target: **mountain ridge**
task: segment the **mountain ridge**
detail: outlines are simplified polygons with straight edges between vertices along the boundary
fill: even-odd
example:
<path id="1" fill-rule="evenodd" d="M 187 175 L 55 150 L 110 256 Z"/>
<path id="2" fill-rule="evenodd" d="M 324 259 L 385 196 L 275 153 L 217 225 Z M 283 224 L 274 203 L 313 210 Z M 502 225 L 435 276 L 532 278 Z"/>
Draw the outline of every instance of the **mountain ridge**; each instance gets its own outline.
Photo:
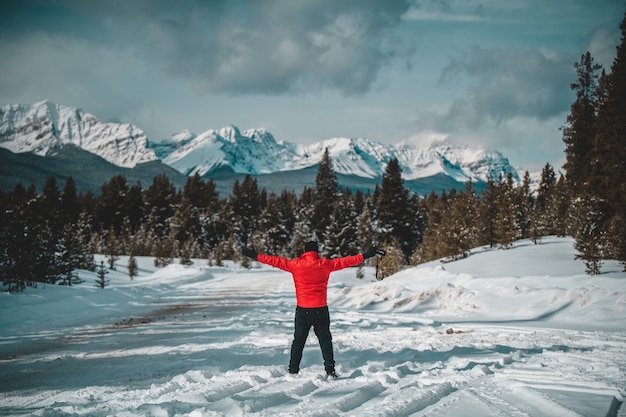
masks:
<path id="1" fill-rule="evenodd" d="M 101 122 L 93 115 L 76 108 L 57 104 L 45 100 L 34 104 L 12 104 L 0 106 L 0 146 L 16 154 L 31 153 L 44 157 L 52 157 L 60 145 L 72 145 L 98 156 L 115 166 L 132 169 L 148 162 L 160 162 L 184 176 L 189 176 L 197 173 L 204 178 L 210 178 L 219 172 L 228 173 L 230 183 L 243 175 L 285 177 L 277 174 L 292 172 L 296 175 L 318 165 L 325 150 L 329 151 L 335 170 L 349 184 L 370 184 L 381 178 L 389 159 L 398 158 L 406 183 L 417 185 L 422 180 L 427 182 L 436 177 L 439 184 L 461 184 L 470 180 L 475 183 L 484 183 L 490 178 L 511 174 L 516 182 L 521 182 L 518 172 L 500 152 L 465 146 L 450 146 L 442 136 L 422 139 L 413 138 L 394 145 L 378 143 L 364 138 L 337 137 L 306 145 L 277 140 L 264 128 L 241 130 L 233 125 L 207 130 L 199 134 L 184 130 L 158 142 L 150 141 L 142 129 L 127 123 Z M 442 182 L 443 176 L 451 179 Z"/>
<path id="2" fill-rule="evenodd" d="M 386 165 L 390 159 L 397 158 L 402 169 L 404 178 L 408 180 L 431 177 L 443 173 L 458 182 L 486 182 L 490 177 L 494 178 L 511 173 L 516 183 L 520 181 L 519 173 L 500 152 L 465 146 L 454 147 L 442 141 L 437 144 L 424 145 L 407 141 L 394 145 L 377 143 L 364 138 L 333 138 L 307 145 L 298 145 L 284 141 L 277 141 L 272 134 L 264 129 L 250 129 L 242 132 L 234 125 L 217 130 L 211 129 L 197 135 L 186 130 L 158 143 L 149 142 L 149 146 L 162 161 L 185 175 L 199 174 L 205 176 L 226 165 L 231 167 L 234 172 L 255 175 L 286 171 L 294 171 L 317 165 L 322 158 L 324 151 L 328 148 L 336 173 L 373 179 L 382 177 Z"/>

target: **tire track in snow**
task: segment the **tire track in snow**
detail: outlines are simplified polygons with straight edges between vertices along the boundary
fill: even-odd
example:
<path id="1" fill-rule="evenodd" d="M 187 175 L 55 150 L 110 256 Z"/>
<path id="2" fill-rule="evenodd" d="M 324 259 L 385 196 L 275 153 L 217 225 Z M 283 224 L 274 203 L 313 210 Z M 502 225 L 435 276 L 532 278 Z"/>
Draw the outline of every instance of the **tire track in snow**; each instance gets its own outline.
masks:
<path id="1" fill-rule="evenodd" d="M 432 405 L 440 401 L 456 391 L 450 382 L 428 386 L 424 386 L 412 385 L 401 388 L 388 395 L 378 404 L 372 406 L 362 407 L 358 409 L 358 416 L 365 416 L 395 417 L 408 416 L 423 410 Z"/>
<path id="2" fill-rule="evenodd" d="M 342 397 L 333 403 L 340 411 L 345 412 L 352 410 L 365 403 L 384 391 L 386 389 L 378 380 L 373 382 L 369 382 L 358 388 L 353 392 Z"/>

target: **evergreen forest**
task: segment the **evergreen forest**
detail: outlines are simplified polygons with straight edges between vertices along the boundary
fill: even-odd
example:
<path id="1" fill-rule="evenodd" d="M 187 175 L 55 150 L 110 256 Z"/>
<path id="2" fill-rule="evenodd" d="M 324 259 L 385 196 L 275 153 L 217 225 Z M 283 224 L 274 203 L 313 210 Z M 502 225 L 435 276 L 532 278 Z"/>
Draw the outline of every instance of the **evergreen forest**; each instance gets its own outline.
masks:
<path id="1" fill-rule="evenodd" d="M 182 189 L 177 189 L 165 175 L 155 177 L 151 185 L 130 184 L 123 175 L 114 176 L 102 185 L 99 194 L 78 194 L 71 176 L 61 185 L 51 176 L 41 191 L 20 184 L 10 193 L 0 194 L 0 278 L 8 291 L 18 292 L 40 283 L 72 285 L 80 281 L 76 269 L 97 270 L 101 289 L 107 284 L 105 267 L 113 270 L 120 256 L 129 256 L 128 272 L 131 279 L 137 274 L 135 256 L 154 256 L 156 266 L 164 266 L 176 261 L 186 265 L 203 258 L 210 265 L 221 265 L 224 260 L 240 261 L 246 268 L 250 262 L 239 254 L 242 245 L 252 246 L 259 252 L 292 257 L 300 255 L 307 240 L 318 239 L 322 257 L 354 255 L 375 244 L 388 251 L 386 256 L 374 259 L 383 279 L 404 267 L 437 259 L 452 260 L 466 257 L 472 248 L 486 245 L 506 250 L 518 239 L 529 239 L 538 244 L 544 235 L 573 236 L 575 248 L 589 275 L 602 273 L 602 260 L 617 259 L 626 268 L 626 15 L 621 25 L 621 40 L 609 72 L 595 62 L 589 51 L 574 63 L 575 81 L 570 85 L 576 96 L 561 132 L 566 160 L 561 176 L 549 163 L 544 166 L 538 187 L 533 187 L 528 171 L 519 185 L 510 177 L 490 178 L 483 192 L 477 193 L 470 181 L 463 189 L 418 196 L 404 186 L 401 167 L 396 159 L 388 161 L 380 184 L 370 193 L 340 188 L 328 150 L 321 161 L 314 186 L 306 188 L 299 194 L 285 189 L 279 195 L 259 188 L 251 175 L 235 183 L 229 196 L 218 196 L 213 180 L 191 175 Z M 106 254 L 107 265 L 94 263 L 95 254 Z"/>

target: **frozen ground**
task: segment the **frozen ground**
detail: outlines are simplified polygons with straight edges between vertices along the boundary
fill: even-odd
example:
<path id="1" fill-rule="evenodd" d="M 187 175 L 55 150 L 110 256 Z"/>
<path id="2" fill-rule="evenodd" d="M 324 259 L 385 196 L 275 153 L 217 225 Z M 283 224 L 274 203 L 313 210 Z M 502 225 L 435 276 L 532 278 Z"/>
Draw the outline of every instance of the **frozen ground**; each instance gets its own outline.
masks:
<path id="1" fill-rule="evenodd" d="M 126 273 L 126 257 L 109 273 L 110 287 L 95 289 L 95 274 L 81 271 L 85 284 L 68 288 L 42 285 L 19 294 L 0 294 L 0 415 L 17 416 L 364 416 L 626 416 L 623 400 L 626 395 L 626 275 L 617 263 L 605 262 L 602 276 L 585 276 L 583 263 L 573 260 L 572 239 L 550 238 L 535 246 L 525 240 L 509 251 L 480 249 L 464 260 L 446 264 L 433 263 L 411 268 L 381 282 L 375 282 L 370 268 L 363 280 L 355 279 L 355 268 L 332 274 L 329 295 L 336 358 L 341 379 L 326 381 L 316 338 L 311 331 L 299 376 L 286 375 L 294 306 L 294 294 L 290 275 L 264 266 L 248 270 L 237 267 L 208 267 L 203 260 L 190 267 L 175 265 L 155 270 L 151 258 L 140 259 L 140 276 L 131 282 Z"/>

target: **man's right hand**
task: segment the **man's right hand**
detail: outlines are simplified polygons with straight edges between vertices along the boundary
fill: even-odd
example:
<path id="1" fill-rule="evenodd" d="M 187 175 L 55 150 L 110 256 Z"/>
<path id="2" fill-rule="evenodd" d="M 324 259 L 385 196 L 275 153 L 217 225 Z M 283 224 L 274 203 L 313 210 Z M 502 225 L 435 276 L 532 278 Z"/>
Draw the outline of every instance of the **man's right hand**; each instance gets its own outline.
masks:
<path id="1" fill-rule="evenodd" d="M 242 246 L 241 251 L 241 253 L 245 256 L 249 257 L 256 260 L 258 255 L 256 251 L 245 246 Z"/>

